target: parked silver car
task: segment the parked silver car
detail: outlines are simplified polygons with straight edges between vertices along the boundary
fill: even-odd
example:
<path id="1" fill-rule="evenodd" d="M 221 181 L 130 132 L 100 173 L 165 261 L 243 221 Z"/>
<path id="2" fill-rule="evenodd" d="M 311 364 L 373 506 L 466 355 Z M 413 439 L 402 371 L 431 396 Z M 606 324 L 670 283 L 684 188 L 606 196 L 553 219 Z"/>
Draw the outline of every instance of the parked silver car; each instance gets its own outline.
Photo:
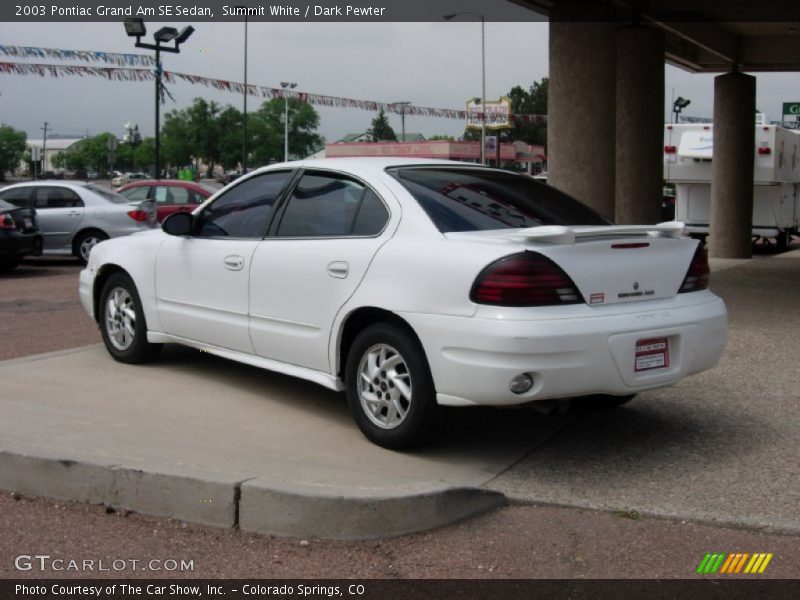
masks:
<path id="1" fill-rule="evenodd" d="M 150 202 L 131 202 L 121 195 L 94 184 L 77 182 L 41 181 L 16 184 L 0 189 L 0 199 L 18 206 L 36 208 L 38 225 L 43 235 L 43 254 L 73 255 L 85 264 L 94 245 L 106 239 L 127 235 L 154 227 L 157 222 L 154 204 Z"/>

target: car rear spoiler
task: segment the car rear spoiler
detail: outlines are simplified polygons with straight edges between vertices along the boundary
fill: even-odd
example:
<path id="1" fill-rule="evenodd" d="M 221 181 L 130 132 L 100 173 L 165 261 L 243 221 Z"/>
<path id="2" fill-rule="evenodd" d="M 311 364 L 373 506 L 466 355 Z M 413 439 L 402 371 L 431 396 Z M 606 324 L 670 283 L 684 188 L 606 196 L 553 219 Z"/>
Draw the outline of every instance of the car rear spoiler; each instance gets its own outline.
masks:
<path id="1" fill-rule="evenodd" d="M 510 231 L 505 235 L 514 239 L 542 243 L 565 244 L 572 244 L 581 238 L 630 237 L 658 237 L 679 238 L 684 234 L 685 224 L 679 221 L 671 221 L 652 225 L 619 225 L 597 226 L 579 226 L 572 227 L 551 225 L 534 227 Z"/>

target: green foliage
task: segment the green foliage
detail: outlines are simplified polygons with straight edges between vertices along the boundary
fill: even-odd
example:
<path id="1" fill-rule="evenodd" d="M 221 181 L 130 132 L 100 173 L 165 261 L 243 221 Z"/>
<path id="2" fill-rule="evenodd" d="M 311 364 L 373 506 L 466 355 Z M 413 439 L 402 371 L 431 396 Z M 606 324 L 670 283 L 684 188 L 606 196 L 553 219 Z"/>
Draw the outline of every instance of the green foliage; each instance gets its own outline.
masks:
<path id="1" fill-rule="evenodd" d="M 203 161 L 212 171 L 215 164 L 219 164 L 226 170 L 236 168 L 242 163 L 243 123 L 242 112 L 230 105 L 223 107 L 196 97 L 192 106 L 185 109 L 168 113 L 163 126 L 161 140 L 163 161 L 173 166 L 183 166 L 195 161 Z M 255 167 L 283 160 L 284 99 L 272 99 L 262 104 L 256 111 L 248 113 L 247 130 L 248 167 Z M 304 157 L 323 145 L 325 140 L 316 133 L 320 118 L 312 106 L 295 98 L 289 98 L 289 150 L 291 156 Z"/>
<path id="2" fill-rule="evenodd" d="M 17 130 L 4 124 L 0 124 L 0 181 L 5 181 L 5 172 L 16 170 L 24 156 L 26 151 L 26 143 L 27 137 L 25 132 Z"/>
<path id="3" fill-rule="evenodd" d="M 66 150 L 59 153 L 53 157 L 53 163 L 55 167 L 76 171 L 96 170 L 105 173 L 111 166 L 108 162 L 108 152 L 106 144 L 109 138 L 115 137 L 113 133 L 105 132 L 93 137 L 84 139 L 75 143 Z M 126 152 L 126 145 L 119 145 L 114 167 L 124 168 L 133 162 Z"/>
<path id="4" fill-rule="evenodd" d="M 394 131 L 390 125 L 388 119 L 385 114 L 384 110 L 381 109 L 376 118 L 372 120 L 371 127 L 367 133 L 376 141 L 397 141 L 397 137 Z"/>
<path id="5" fill-rule="evenodd" d="M 428 141 L 437 141 L 442 140 L 451 141 L 455 141 L 455 138 L 452 136 L 440 134 L 439 134 L 428 137 Z"/>
<path id="6" fill-rule="evenodd" d="M 248 129 L 253 129 L 252 147 L 253 167 L 284 160 L 284 120 L 285 103 L 283 99 L 276 98 L 263 103 L 259 109 L 253 113 L 248 121 Z M 289 158 L 307 156 L 320 148 L 324 143 L 324 139 L 316 133 L 319 122 L 319 116 L 313 106 L 296 98 L 289 98 L 288 104 L 289 120 Z"/>

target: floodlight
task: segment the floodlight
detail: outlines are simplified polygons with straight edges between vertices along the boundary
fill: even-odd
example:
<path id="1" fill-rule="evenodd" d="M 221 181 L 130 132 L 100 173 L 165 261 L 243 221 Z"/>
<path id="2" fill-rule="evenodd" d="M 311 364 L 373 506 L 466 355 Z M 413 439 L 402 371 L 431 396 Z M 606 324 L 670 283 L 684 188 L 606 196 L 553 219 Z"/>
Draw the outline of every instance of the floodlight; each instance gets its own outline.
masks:
<path id="1" fill-rule="evenodd" d="M 168 42 L 173 40 L 178 37 L 179 34 L 177 29 L 172 27 L 163 27 L 154 33 L 154 39 L 158 42 Z"/>
<path id="2" fill-rule="evenodd" d="M 146 28 L 144 22 L 142 18 L 133 18 L 124 20 L 124 25 L 126 32 L 129 37 L 140 37 L 146 35 Z"/>

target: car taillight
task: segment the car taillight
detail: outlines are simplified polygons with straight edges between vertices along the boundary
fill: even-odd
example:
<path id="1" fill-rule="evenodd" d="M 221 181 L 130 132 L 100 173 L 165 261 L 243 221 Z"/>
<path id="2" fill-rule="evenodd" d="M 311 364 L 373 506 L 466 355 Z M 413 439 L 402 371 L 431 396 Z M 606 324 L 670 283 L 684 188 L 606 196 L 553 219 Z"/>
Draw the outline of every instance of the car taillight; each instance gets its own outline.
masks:
<path id="1" fill-rule="evenodd" d="M 5 214 L 0 217 L 0 229 L 15 229 L 17 228 L 16 224 L 14 220 L 10 214 Z"/>
<path id="2" fill-rule="evenodd" d="M 695 291 L 706 289 L 708 285 L 710 272 L 706 250 L 700 242 L 695 253 L 687 273 L 679 290 L 680 293 Z"/>
<path id="3" fill-rule="evenodd" d="M 584 300 L 571 279 L 561 268 L 548 258 L 535 252 L 525 252 L 504 257 L 490 264 L 480 273 L 472 287 L 470 298 L 474 303 L 506 306 L 541 306 L 582 303 Z"/>
<path id="4" fill-rule="evenodd" d="M 771 153 L 771 148 L 767 147 L 759 147 L 757 151 L 759 155 L 770 155 Z"/>
<path id="5" fill-rule="evenodd" d="M 667 154 L 676 154 L 677 150 L 677 147 L 672 145 L 665 145 L 664 148 L 664 152 Z"/>
<path id="6" fill-rule="evenodd" d="M 143 210 L 134 210 L 132 211 L 128 211 L 128 216 L 137 221 L 142 222 L 149 222 L 150 217 L 148 212 Z"/>

